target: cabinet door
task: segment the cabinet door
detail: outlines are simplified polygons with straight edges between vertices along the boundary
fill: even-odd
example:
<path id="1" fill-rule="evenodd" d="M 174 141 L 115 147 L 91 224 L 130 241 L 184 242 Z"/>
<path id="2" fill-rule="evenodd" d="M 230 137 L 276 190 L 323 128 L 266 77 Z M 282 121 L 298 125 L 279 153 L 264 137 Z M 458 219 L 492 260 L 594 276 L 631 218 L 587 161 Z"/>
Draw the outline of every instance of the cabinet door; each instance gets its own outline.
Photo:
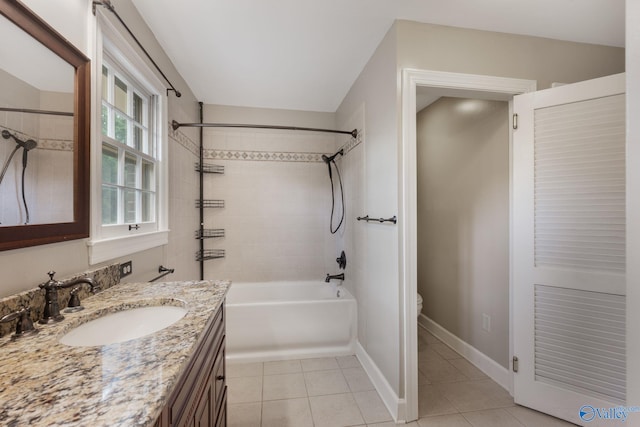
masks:
<path id="1" fill-rule="evenodd" d="M 223 392 L 224 393 L 222 403 L 220 407 L 219 413 L 217 415 L 217 419 L 216 426 L 214 427 L 226 427 L 227 425 L 226 400 L 226 387 Z"/>
<path id="2" fill-rule="evenodd" d="M 205 334 L 205 338 L 196 351 L 194 357 L 164 410 L 155 427 L 169 426 L 178 427 L 214 427 L 221 419 L 218 413 L 226 413 L 224 408 L 226 404 L 225 395 L 225 355 L 224 304 L 217 312 L 214 319 Z M 226 414 L 225 421 L 222 425 L 226 425 Z"/>
<path id="3" fill-rule="evenodd" d="M 226 381 L 225 378 L 225 343 L 223 337 L 223 341 L 217 355 L 214 363 L 213 372 L 215 399 L 215 408 L 219 408 L 224 394 Z"/>
<path id="4" fill-rule="evenodd" d="M 195 417 L 193 425 L 196 427 L 213 427 L 214 418 L 213 417 L 213 413 L 214 393 L 211 378 L 207 383 L 207 385 L 203 393 L 200 397 L 195 413 Z"/>

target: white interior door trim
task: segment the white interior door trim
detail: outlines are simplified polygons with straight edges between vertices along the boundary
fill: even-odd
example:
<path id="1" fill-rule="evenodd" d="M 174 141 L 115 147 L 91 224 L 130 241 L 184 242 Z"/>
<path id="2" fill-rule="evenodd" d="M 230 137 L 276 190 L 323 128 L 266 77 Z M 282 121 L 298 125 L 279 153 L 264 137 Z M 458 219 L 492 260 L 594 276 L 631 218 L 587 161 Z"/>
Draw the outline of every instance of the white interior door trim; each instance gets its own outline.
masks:
<path id="1" fill-rule="evenodd" d="M 402 69 L 402 86 L 401 93 L 402 107 L 401 114 L 402 131 L 399 156 L 399 269 L 401 288 L 401 313 L 403 313 L 401 337 L 403 347 L 401 365 L 404 388 L 403 393 L 406 406 L 403 411 L 398 411 L 398 418 L 407 421 L 416 420 L 418 416 L 417 310 L 417 177 L 416 154 L 416 91 L 418 86 L 423 86 L 444 89 L 469 90 L 510 96 L 535 91 L 538 83 L 534 80 L 530 80 L 448 72 L 412 69 Z M 511 164 L 510 166 L 510 194 L 511 192 Z M 511 328 L 511 306 L 510 308 L 510 332 Z M 510 276 L 510 290 L 513 282 Z M 512 340 L 510 335 L 510 350 Z"/>

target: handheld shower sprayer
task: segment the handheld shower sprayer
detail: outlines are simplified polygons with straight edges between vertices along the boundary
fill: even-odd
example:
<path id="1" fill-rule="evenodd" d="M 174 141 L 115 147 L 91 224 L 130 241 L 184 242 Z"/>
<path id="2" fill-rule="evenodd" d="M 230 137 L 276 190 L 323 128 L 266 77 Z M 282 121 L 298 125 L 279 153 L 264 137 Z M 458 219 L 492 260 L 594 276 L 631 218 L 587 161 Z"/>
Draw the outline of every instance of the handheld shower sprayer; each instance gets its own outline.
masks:
<path id="1" fill-rule="evenodd" d="M 322 160 L 327 164 L 331 186 L 332 204 L 330 222 L 330 230 L 331 234 L 335 234 L 338 230 L 342 224 L 344 220 L 345 211 L 344 206 L 344 194 L 342 182 L 339 169 L 335 162 L 335 158 L 339 155 L 344 155 L 344 150 L 342 149 L 330 156 L 322 155 Z M 333 226 L 333 219 L 335 207 L 335 200 L 333 179 L 332 172 L 332 162 L 336 168 L 340 185 L 342 208 L 341 218 L 338 225 L 334 230 Z"/>
<path id="2" fill-rule="evenodd" d="M 339 155 L 344 155 L 344 151 L 342 149 L 330 156 L 324 155 L 324 154 L 321 156 L 323 161 L 328 165 L 329 176 L 331 180 L 332 178 L 332 171 L 331 162 L 334 162 L 335 165 L 335 161 L 334 159 Z"/>
<path id="3" fill-rule="evenodd" d="M 13 157 L 19 148 L 23 148 L 22 167 L 22 197 L 26 215 L 25 225 L 30 222 L 30 217 L 25 195 L 25 187 L 24 185 L 26 168 L 28 163 L 28 151 L 37 148 L 37 141 L 30 139 L 23 141 L 5 129 L 2 132 L 2 137 L 5 139 L 13 138 L 16 142 L 16 146 L 7 159 L 0 174 L 0 184 L 1 184 L 10 163 Z"/>
<path id="4" fill-rule="evenodd" d="M 31 139 L 24 141 L 20 139 L 13 134 L 12 134 L 7 130 L 6 129 L 2 131 L 2 135 L 4 139 L 6 139 L 13 138 L 18 146 L 22 148 L 26 151 L 28 151 L 36 148 L 37 146 L 37 142 L 32 139 Z"/>
<path id="5" fill-rule="evenodd" d="M 342 149 L 330 156 L 324 155 L 322 155 L 322 158 L 327 164 L 333 161 L 339 155 L 344 155 L 344 151 Z"/>
<path id="6" fill-rule="evenodd" d="M 20 145 L 27 151 L 34 149 L 37 147 L 37 143 L 35 140 L 31 139 L 21 142 L 18 144 Z"/>

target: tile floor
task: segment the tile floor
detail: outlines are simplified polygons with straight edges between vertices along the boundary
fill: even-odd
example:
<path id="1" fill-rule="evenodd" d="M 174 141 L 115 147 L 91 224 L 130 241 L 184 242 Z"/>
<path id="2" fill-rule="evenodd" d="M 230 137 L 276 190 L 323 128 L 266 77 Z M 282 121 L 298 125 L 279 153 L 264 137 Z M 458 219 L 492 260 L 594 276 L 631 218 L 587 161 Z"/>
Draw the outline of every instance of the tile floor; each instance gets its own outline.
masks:
<path id="1" fill-rule="evenodd" d="M 419 420 L 411 427 L 566 427 L 575 425 L 515 404 L 509 393 L 461 356 L 424 329 L 419 327 L 418 332 L 419 402 Z"/>
<path id="2" fill-rule="evenodd" d="M 228 427 L 329 427 L 379 425 L 376 423 L 392 421 L 391 417 L 368 377 L 355 356 L 338 357 L 243 364 L 227 363 L 228 407 Z"/>
<path id="3" fill-rule="evenodd" d="M 228 427 L 344 427 L 348 426 L 391 427 L 396 425 L 356 357 L 341 357 L 242 364 L 227 362 L 228 404 Z M 419 420 L 405 425 L 411 427 L 562 427 L 574 425 L 516 405 L 509 394 L 475 367 L 424 329 L 419 328 Z"/>

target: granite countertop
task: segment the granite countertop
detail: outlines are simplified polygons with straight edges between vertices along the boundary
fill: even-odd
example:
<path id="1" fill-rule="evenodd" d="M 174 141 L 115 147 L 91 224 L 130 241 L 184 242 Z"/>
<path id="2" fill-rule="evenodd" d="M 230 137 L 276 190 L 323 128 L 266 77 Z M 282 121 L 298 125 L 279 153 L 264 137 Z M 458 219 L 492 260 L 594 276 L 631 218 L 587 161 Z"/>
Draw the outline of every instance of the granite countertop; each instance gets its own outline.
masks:
<path id="1" fill-rule="evenodd" d="M 36 325 L 40 333 L 16 340 L 6 337 L 0 338 L 0 425 L 5 426 L 110 426 L 150 426 L 154 424 L 179 378 L 193 354 L 207 322 L 223 302 L 230 283 L 225 281 L 195 281 L 189 282 L 135 283 L 120 284 L 83 300 L 84 310 L 74 313 L 64 313 L 65 320 L 49 325 Z M 151 305 L 177 305 L 187 308 L 187 314 L 175 324 L 145 337 L 125 342 L 98 347 L 71 347 L 58 342 L 59 338 L 75 326 L 110 312 Z"/>

